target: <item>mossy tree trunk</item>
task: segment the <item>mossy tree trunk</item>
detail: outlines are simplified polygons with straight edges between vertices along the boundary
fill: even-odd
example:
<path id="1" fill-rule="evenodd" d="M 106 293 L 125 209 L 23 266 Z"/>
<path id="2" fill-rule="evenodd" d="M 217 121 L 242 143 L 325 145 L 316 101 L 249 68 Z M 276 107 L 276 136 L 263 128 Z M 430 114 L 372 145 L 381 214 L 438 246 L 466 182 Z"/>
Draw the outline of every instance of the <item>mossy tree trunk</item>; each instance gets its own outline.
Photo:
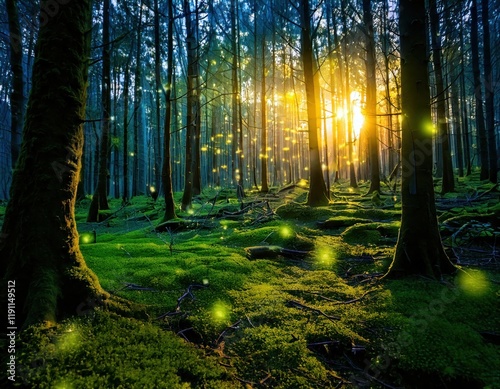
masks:
<path id="1" fill-rule="evenodd" d="M 388 275 L 394 277 L 413 274 L 419 274 L 438 279 L 443 273 L 453 272 L 454 268 L 443 248 L 439 232 L 436 213 L 432 172 L 432 130 L 429 83 L 427 68 L 425 21 L 426 12 L 424 0 L 400 0 L 400 33 L 402 109 L 403 113 L 402 130 L 402 144 L 401 157 L 403 162 L 402 185 L 402 217 L 396 250 Z"/>
<path id="2" fill-rule="evenodd" d="M 105 295 L 94 273 L 88 269 L 80 251 L 74 213 L 74 208 L 83 148 L 83 130 L 90 45 L 91 15 L 91 0 L 80 0 L 61 5 L 57 13 L 40 28 L 33 71 L 32 88 L 27 110 L 20 156 L 11 187 L 11 199 L 8 204 L 2 231 L 3 239 L 0 244 L 1 277 L 4 281 L 13 280 L 16 284 L 16 321 L 19 326 L 42 322 L 52 322 L 68 314 L 76 313 L 77 307 L 90 299 L 97 299 Z M 2 289 L 2 301 L 5 302 L 5 291 Z"/>
<path id="3" fill-rule="evenodd" d="M 301 0 L 300 6 L 301 28 L 301 55 L 305 81 L 307 104 L 308 124 L 309 146 L 309 166 L 310 188 L 307 200 L 307 204 L 311 206 L 320 206 L 329 204 L 329 197 L 322 171 L 319 147 L 320 143 L 319 139 L 320 135 L 321 120 L 319 94 L 320 94 L 317 68 L 315 54 L 313 48 L 311 24 L 311 16 L 312 14 L 308 0 Z"/>

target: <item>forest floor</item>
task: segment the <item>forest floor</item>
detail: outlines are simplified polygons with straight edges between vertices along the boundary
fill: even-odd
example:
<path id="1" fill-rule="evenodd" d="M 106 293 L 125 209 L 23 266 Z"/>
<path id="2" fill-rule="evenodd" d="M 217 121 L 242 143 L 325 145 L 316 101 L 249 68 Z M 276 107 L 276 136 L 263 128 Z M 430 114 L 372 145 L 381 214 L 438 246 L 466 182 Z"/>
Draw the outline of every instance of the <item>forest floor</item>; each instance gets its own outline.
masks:
<path id="1" fill-rule="evenodd" d="M 342 183 L 334 186 L 332 204 L 318 208 L 305 207 L 307 181 L 264 194 L 249 192 L 241 204 L 233 191 L 209 189 L 196 198 L 191 212 L 168 224 L 158 224 L 162 214 L 162 201 L 140 196 L 123 208 L 119 200 L 113 200 L 101 223 L 85 223 L 89 199 L 79 202 L 76 212 L 82 251 L 89 267 L 97 274 L 104 290 L 142 305 L 148 318 L 129 318 L 105 311 L 98 302 L 83 301 L 74 316 L 49 329 L 34 327 L 24 332 L 19 341 L 22 346 L 18 362 L 18 386 L 53 388 L 372 388 L 500 388 L 500 213 L 499 192 L 475 176 L 458 180 L 457 192 L 436 197 L 442 238 L 448 253 L 463 271 L 439 281 L 416 277 L 394 281 L 383 278 L 393 256 L 401 212 L 400 198 L 386 187 L 383 195 L 365 196 L 366 184 L 355 190 Z"/>

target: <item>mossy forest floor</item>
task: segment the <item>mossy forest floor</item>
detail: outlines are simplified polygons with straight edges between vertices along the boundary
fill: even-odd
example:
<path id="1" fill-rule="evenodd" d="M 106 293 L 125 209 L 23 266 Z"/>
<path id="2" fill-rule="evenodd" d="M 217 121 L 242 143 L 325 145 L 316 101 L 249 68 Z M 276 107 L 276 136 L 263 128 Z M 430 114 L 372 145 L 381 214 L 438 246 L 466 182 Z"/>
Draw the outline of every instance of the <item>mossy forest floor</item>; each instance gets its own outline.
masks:
<path id="1" fill-rule="evenodd" d="M 390 264 L 397 238 L 401 206 L 399 197 L 385 188 L 383 195 L 365 196 L 367 186 L 355 190 L 336 184 L 330 206 L 312 209 L 303 205 L 307 195 L 305 182 L 264 195 L 248 191 L 242 208 L 233 191 L 211 189 L 196 198 L 191 213 L 179 213 L 180 220 L 157 229 L 162 213 L 162 199 L 136 197 L 124 208 L 119 200 L 113 200 L 101 223 L 85 223 L 89 200 L 80 201 L 76 210 L 82 251 L 89 267 L 97 274 L 104 290 L 144 306 L 147 318 L 121 317 L 102 308 L 100 302 L 82 301 L 74 315 L 52 328 L 33 327 L 24 332 L 19 340 L 17 385 L 32 388 L 391 388 L 500 388 L 500 217 L 499 192 L 473 178 L 459 179 L 458 192 L 436 198 L 442 235 L 447 251 L 464 271 L 439 281 L 416 277 L 399 280 L 380 279 Z"/>

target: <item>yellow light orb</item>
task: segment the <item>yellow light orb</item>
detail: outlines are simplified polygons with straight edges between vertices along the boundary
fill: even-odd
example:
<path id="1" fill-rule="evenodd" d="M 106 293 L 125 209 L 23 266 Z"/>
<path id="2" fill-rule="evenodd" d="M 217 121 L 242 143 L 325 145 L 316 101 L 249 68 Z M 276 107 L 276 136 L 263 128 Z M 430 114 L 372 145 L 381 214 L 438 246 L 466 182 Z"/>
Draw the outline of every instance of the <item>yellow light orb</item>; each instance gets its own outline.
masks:
<path id="1" fill-rule="evenodd" d="M 285 225 L 286 226 L 281 226 L 279 231 L 282 238 L 289 238 L 292 236 L 293 232 L 293 231 L 290 227 Z"/>
<path id="2" fill-rule="evenodd" d="M 479 270 L 466 271 L 467 272 L 463 271 L 460 273 L 457 279 L 458 285 L 467 295 L 475 297 L 479 297 L 487 293 L 489 288 L 489 281 L 485 273 Z"/>
<path id="3" fill-rule="evenodd" d="M 220 301 L 217 301 L 213 306 L 211 311 L 213 320 L 217 322 L 223 322 L 229 319 L 230 310 L 230 306 L 224 302 Z"/>

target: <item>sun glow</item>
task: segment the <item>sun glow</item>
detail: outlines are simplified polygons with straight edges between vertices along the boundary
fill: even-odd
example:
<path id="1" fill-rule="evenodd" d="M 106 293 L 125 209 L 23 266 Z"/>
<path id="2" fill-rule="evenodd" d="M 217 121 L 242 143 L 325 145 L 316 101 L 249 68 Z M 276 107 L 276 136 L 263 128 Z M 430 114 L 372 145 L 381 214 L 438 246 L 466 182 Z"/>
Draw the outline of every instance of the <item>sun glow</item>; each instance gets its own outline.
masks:
<path id="1" fill-rule="evenodd" d="M 361 95 L 358 91 L 353 91 L 350 96 L 351 100 L 352 116 L 352 126 L 355 139 L 358 138 L 362 127 L 364 122 L 364 117 L 361 112 Z"/>

